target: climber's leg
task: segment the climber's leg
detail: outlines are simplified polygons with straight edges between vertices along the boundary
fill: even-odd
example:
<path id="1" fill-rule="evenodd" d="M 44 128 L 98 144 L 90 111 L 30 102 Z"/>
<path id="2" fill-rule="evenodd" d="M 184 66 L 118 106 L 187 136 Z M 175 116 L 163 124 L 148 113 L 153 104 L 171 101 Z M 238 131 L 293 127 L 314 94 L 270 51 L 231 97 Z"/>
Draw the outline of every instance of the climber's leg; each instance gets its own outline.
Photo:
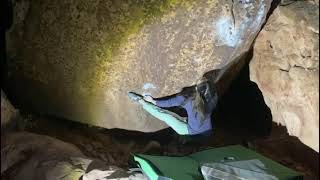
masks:
<path id="1" fill-rule="evenodd" d="M 164 122 L 176 131 L 178 134 L 183 135 L 187 135 L 189 134 L 188 129 L 188 124 L 184 122 L 182 117 L 178 116 L 178 115 L 167 110 L 161 108 L 157 106 L 142 99 L 138 101 L 143 107 L 146 111 L 158 119 Z"/>

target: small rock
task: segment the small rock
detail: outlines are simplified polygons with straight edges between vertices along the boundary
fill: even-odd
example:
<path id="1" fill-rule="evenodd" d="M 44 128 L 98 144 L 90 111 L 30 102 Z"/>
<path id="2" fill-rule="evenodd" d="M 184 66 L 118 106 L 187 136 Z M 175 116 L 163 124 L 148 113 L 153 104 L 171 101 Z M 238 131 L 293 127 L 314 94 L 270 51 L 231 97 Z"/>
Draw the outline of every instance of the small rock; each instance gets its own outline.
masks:
<path id="1" fill-rule="evenodd" d="M 1 131 L 2 135 L 5 131 L 8 131 L 13 130 L 17 128 L 19 124 L 18 124 L 19 119 L 21 119 L 20 116 L 19 111 L 13 107 L 13 106 L 7 98 L 4 92 L 1 89 Z M 22 123 L 21 121 L 20 123 Z"/>
<path id="2" fill-rule="evenodd" d="M 32 179 L 33 180 L 50 180 L 65 176 L 71 178 L 79 177 L 84 173 L 85 169 L 91 160 L 85 160 L 86 158 L 79 149 L 72 145 L 50 137 L 26 132 L 20 132 L 16 133 L 11 133 L 2 138 L 1 145 L 1 175 L 5 173 L 9 176 L 9 179 L 18 180 Z"/>
<path id="3" fill-rule="evenodd" d="M 92 152 L 93 150 L 93 149 L 92 145 L 88 144 L 85 144 L 85 148 L 88 152 Z"/>

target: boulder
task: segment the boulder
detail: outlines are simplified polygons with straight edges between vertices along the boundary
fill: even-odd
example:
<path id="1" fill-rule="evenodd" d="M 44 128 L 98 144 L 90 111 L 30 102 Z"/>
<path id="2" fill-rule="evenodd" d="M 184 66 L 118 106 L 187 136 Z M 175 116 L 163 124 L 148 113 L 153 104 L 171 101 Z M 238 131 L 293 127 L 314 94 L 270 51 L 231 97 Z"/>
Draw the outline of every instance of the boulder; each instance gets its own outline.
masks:
<path id="1" fill-rule="evenodd" d="M 1 137 L 1 177 L 7 177 L 10 179 L 43 179 L 43 180 L 66 175 L 67 176 L 72 176 L 74 175 L 80 177 L 82 172 L 72 171 L 77 169 L 76 166 L 77 164 L 81 165 L 78 158 L 85 158 L 85 157 L 78 148 L 72 145 L 50 137 L 21 131 L 23 132 L 11 133 Z"/>
<path id="2" fill-rule="evenodd" d="M 204 74 L 216 69 L 220 69 L 231 63 L 237 64 L 236 60 L 247 52 L 265 20 L 266 15 L 270 8 L 271 0 L 226 1 L 222 0 L 165 0 L 161 1 L 105 0 L 69 0 L 65 1 L 53 0 L 49 2 L 22 0 L 14 2 L 14 23 L 10 31 L 6 34 L 9 60 L 9 76 L 11 84 L 11 90 L 19 103 L 37 112 L 53 115 L 76 121 L 107 128 L 118 128 L 148 132 L 164 129 L 166 125 L 147 114 L 141 107 L 131 102 L 127 96 L 127 91 L 135 91 L 142 94 L 150 94 L 155 97 L 162 97 L 179 92 L 183 87 L 194 85 Z"/>
<path id="3" fill-rule="evenodd" d="M 250 76 L 253 81 L 257 83 L 262 92 L 267 105 L 270 107 L 273 117 L 273 121 L 286 126 L 289 134 L 297 137 L 305 144 L 319 152 L 319 15 L 318 6 L 310 2 L 304 1 L 298 1 L 285 6 L 281 6 L 277 7 L 262 30 L 259 34 L 254 45 L 254 53 L 253 58 L 250 64 Z"/>
<path id="4" fill-rule="evenodd" d="M 30 179 L 35 180 L 55 180 L 59 179 L 64 180 L 73 180 L 81 178 L 84 180 L 109 179 L 145 179 L 145 177 L 140 173 L 127 172 L 126 170 L 113 166 L 108 165 L 99 159 L 94 159 L 86 157 L 76 146 L 47 136 L 34 134 L 27 132 L 20 132 L 16 133 L 12 133 L 1 137 L 1 178 L 7 179 L 20 180 Z"/>

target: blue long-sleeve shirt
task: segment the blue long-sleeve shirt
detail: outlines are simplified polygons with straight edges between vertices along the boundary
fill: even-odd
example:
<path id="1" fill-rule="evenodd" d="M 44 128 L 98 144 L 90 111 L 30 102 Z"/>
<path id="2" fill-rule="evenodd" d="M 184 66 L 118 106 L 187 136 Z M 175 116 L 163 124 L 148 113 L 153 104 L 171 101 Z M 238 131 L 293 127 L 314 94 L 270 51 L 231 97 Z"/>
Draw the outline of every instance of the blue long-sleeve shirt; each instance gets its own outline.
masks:
<path id="1" fill-rule="evenodd" d="M 202 134 L 203 133 L 207 132 L 212 129 L 211 118 L 211 114 L 205 114 L 205 118 L 202 123 L 199 115 L 197 112 L 193 112 L 193 104 L 191 99 L 186 99 L 184 96 L 178 95 L 165 100 L 163 100 L 155 99 L 156 105 L 160 107 L 169 107 L 180 106 L 184 108 L 187 112 L 188 118 L 188 131 L 190 135 Z"/>

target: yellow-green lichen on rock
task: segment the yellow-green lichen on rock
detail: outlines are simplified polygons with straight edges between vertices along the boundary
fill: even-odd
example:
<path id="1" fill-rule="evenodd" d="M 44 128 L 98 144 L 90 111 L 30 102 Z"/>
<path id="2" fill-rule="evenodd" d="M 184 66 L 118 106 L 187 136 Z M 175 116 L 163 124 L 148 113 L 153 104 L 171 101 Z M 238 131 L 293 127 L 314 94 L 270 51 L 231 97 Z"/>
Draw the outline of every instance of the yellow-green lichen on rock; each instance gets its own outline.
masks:
<path id="1" fill-rule="evenodd" d="M 55 0 L 48 2 L 23 0 L 14 3 L 16 23 L 7 34 L 8 54 L 10 58 L 10 74 L 11 82 L 21 82 L 18 89 L 11 86 L 17 94 L 24 94 L 17 98 L 37 111 L 107 128 L 120 128 L 144 131 L 154 131 L 166 127 L 162 123 L 157 121 L 148 115 L 135 104 L 129 101 L 126 95 L 131 90 L 141 93 L 149 93 L 156 97 L 163 96 L 178 92 L 181 88 L 194 84 L 204 73 L 219 67 L 247 51 L 263 22 L 270 5 L 270 1 L 256 1 L 244 4 L 240 2 L 234 2 L 235 24 L 230 26 L 232 1 L 208 0 L 193 1 L 189 0 L 74 0 L 61 1 Z"/>

